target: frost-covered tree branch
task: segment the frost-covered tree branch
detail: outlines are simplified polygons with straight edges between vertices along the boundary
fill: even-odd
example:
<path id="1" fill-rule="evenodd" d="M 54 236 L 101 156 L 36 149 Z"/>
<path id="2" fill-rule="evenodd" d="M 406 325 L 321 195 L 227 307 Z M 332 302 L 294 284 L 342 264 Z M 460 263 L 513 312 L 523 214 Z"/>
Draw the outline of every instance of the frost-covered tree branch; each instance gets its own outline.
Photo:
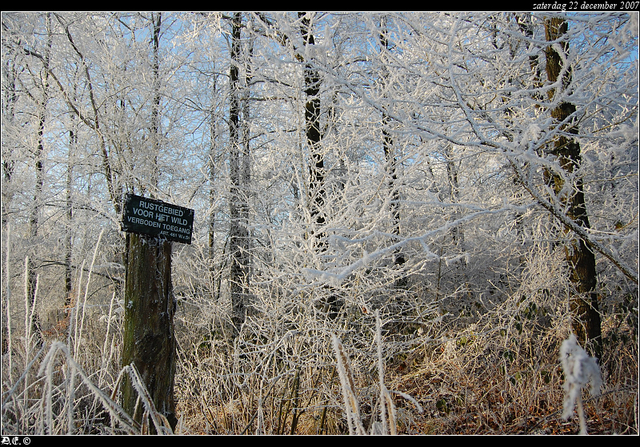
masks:
<path id="1" fill-rule="evenodd" d="M 524 212 L 530 207 L 524 206 L 507 205 L 498 209 L 486 209 L 473 205 L 466 205 L 463 207 L 473 209 L 471 213 L 457 219 L 448 222 L 442 226 L 426 232 L 418 236 L 403 238 L 399 241 L 366 254 L 355 262 L 334 272 L 317 270 L 309 268 L 302 269 L 308 277 L 334 286 L 338 286 L 356 270 L 373 265 L 375 261 L 396 251 L 411 243 L 419 243 L 427 259 L 437 261 L 441 259 L 428 245 L 427 241 L 437 235 L 448 231 L 463 224 L 468 223 L 483 216 L 497 215 L 512 212 Z M 361 243 L 379 236 L 396 239 L 396 235 L 377 233 L 365 238 L 355 239 L 341 238 L 341 243 L 346 244 Z M 445 206 L 447 204 L 439 204 Z"/>
<path id="2" fill-rule="evenodd" d="M 610 261 L 626 276 L 636 284 L 638 284 L 638 276 L 637 271 L 623 261 L 620 257 L 600 243 L 582 227 L 566 215 L 560 207 L 549 200 L 536 190 L 536 188 L 530 185 L 520 168 L 513 160 L 509 160 L 519 181 L 537 202 L 541 206 L 551 213 L 554 217 L 568 229 L 584 240 L 587 245 L 602 255 Z"/>

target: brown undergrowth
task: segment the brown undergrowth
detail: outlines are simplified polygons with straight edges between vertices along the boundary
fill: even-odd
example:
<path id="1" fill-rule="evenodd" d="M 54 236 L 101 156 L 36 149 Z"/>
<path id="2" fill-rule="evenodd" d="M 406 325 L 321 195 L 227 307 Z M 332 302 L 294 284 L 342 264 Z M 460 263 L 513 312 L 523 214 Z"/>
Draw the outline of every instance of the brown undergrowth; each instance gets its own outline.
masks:
<path id="1" fill-rule="evenodd" d="M 410 365 L 402 364 L 400 369 L 395 369 L 388 379 L 390 388 L 394 388 L 413 396 L 425 410 L 422 414 L 412 412 L 410 407 L 398 400 L 399 410 L 409 415 L 400 431 L 406 434 L 470 435 L 474 434 L 553 435 L 579 433 L 578 418 L 563 419 L 563 373 L 557 353 L 562 340 L 550 344 L 548 353 L 542 355 L 539 349 L 534 357 L 520 356 L 509 350 L 491 348 L 489 343 L 477 335 L 473 342 L 477 345 L 475 349 L 466 343 L 460 343 L 460 338 L 442 343 L 426 350 Z M 637 348 L 631 344 L 623 348 L 625 355 L 615 357 L 608 355 L 602 361 L 601 369 L 604 375 L 604 383 L 600 396 L 592 397 L 584 390 L 583 397 L 589 434 L 638 434 Z"/>

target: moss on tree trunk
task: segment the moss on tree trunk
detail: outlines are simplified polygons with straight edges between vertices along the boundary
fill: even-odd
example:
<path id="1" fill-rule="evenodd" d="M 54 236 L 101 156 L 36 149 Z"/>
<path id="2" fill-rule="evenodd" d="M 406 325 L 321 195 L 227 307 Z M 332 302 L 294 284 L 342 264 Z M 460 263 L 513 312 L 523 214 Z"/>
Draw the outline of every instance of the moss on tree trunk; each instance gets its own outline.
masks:
<path id="1" fill-rule="evenodd" d="M 602 354 L 601 325 L 596 287 L 596 262 L 594 253 L 581 238 L 576 238 L 568 243 L 565 248 L 570 280 L 574 286 L 574 296 L 571 297 L 570 304 L 573 320 L 573 329 L 581 344 L 587 348 L 591 354 L 599 358 Z M 561 134 L 555 141 L 550 151 L 557 159 L 562 169 L 569 179 L 579 169 L 581 161 L 581 150 L 579 142 L 571 136 L 578 134 L 578 128 L 572 116 L 576 110 L 576 106 L 568 102 L 562 102 L 551 111 L 551 115 L 560 126 Z M 590 227 L 586 206 L 582 179 L 578 176 L 570 187 L 566 188 L 564 177 L 550 171 L 548 181 L 562 201 L 568 217 L 585 229 Z M 557 46 L 551 45 L 546 48 L 546 68 L 548 80 L 552 83 L 556 83 L 562 74 L 560 90 L 552 89 L 548 92 L 549 99 L 553 99 L 555 95 L 570 87 L 572 71 L 570 67 L 563 67 L 563 59 L 557 50 Z M 546 40 L 552 42 L 561 39 L 568 29 L 567 21 L 559 18 L 552 18 L 545 21 Z M 568 41 L 561 41 L 559 45 L 563 52 L 568 53 Z M 569 194 L 563 194 L 568 188 Z"/>
<path id="2" fill-rule="evenodd" d="M 174 393 L 174 380 L 176 365 L 176 341 L 174 335 L 174 320 L 175 306 L 172 289 L 171 276 L 171 242 L 141 235 L 130 233 L 127 237 L 127 245 L 124 334 L 122 358 L 123 367 L 134 363 L 152 399 L 157 411 L 164 415 L 174 429 L 176 423 Z M 138 395 L 128 378 L 124 382 L 122 391 L 123 407 L 137 421 L 141 421 L 143 409 L 139 408 L 133 415 Z"/>

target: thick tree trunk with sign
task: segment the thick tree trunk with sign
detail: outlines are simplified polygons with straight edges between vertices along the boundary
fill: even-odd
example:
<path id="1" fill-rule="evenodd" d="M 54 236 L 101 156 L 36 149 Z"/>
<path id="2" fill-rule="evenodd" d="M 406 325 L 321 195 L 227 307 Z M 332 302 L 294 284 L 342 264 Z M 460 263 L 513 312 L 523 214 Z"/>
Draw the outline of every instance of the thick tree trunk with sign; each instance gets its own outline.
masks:
<path id="1" fill-rule="evenodd" d="M 135 365 L 151 397 L 156 410 L 166 417 L 173 429 L 177 420 L 175 414 L 174 387 L 176 341 L 174 335 L 174 323 L 175 303 L 172 290 L 171 273 L 171 261 L 172 247 L 171 242 L 165 240 L 133 233 L 128 233 L 127 244 L 124 333 L 122 359 L 123 366 Z M 130 380 L 126 377 L 122 392 L 123 408 L 140 423 L 144 409 L 140 404 L 136 410 L 138 394 Z"/>
<path id="2" fill-rule="evenodd" d="M 576 237 L 565 246 L 570 279 L 575 288 L 575 295 L 571 297 L 570 306 L 573 317 L 572 327 L 580 342 L 589 349 L 594 356 L 600 358 L 602 353 L 601 338 L 601 325 L 596 288 L 596 270 L 595 255 L 583 239 Z M 550 114 L 561 127 L 561 135 L 555 140 L 551 153 L 556 156 L 565 176 L 548 171 L 550 184 L 557 195 L 563 194 L 561 200 L 569 218 L 583 228 L 589 228 L 590 224 L 587 214 L 582 179 L 576 178 L 570 188 L 570 193 L 564 194 L 565 178 L 571 177 L 579 167 L 581 160 L 580 143 L 570 135 L 577 134 L 577 126 L 571 116 L 576 110 L 575 105 L 563 101 Z M 552 83 L 556 83 L 563 70 L 563 58 L 551 44 L 546 50 L 546 68 L 548 80 Z M 550 42 L 560 39 L 567 31 L 567 22 L 556 17 L 545 21 L 546 40 Z M 567 88 L 571 80 L 571 70 L 568 66 L 561 81 L 562 89 Z M 565 41 L 559 44 L 565 54 L 569 44 Z M 549 91 L 550 98 L 560 93 L 559 89 Z"/>

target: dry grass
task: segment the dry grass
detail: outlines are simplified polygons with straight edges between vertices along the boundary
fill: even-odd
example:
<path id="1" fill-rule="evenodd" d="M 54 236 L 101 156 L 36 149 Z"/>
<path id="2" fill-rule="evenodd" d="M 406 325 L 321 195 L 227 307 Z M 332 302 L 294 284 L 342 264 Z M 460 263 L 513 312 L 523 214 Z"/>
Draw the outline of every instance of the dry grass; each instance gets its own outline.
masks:
<path id="1" fill-rule="evenodd" d="M 178 364 L 175 389 L 178 415 L 176 434 L 210 435 L 219 434 L 577 434 L 581 428 L 577 417 L 563 420 L 564 376 L 560 359 L 560 345 L 568 336 L 568 319 L 557 293 L 524 293 L 522 287 L 492 307 L 485 307 L 473 317 L 448 315 L 425 303 L 424 295 L 414 294 L 402 304 L 379 305 L 374 312 L 348 295 L 337 319 L 330 318 L 313 300 L 313 294 L 265 294 L 235 339 L 228 336 L 223 305 L 205 300 L 181 303 L 177 312 Z M 40 346 L 27 326 L 12 328 L 11 353 L 2 356 L 2 434 L 108 434 L 171 433 L 167 423 L 154 408 L 134 368 L 121 368 L 119 357 L 122 315 L 114 292 L 105 307 L 86 308 L 90 277 L 76 298 Z M 588 434 L 638 434 L 637 324 L 624 313 L 609 312 L 603 321 L 605 356 L 600 362 L 604 385 L 599 396 L 582 395 Z M 119 385 L 124 374 L 128 374 L 137 388 L 146 416 L 142 425 L 134 423 L 119 405 Z M 21 315 L 30 315 L 28 305 Z"/>
<path id="2" fill-rule="evenodd" d="M 356 434 L 367 433 L 432 434 L 576 434 L 580 429 L 578 418 L 563 419 L 564 377 L 560 360 L 560 345 L 568 334 L 561 323 L 566 320 L 558 316 L 559 325 L 542 327 L 533 319 L 510 326 L 496 312 L 463 329 L 439 323 L 440 329 L 417 335 L 409 345 L 397 342 L 397 334 L 389 334 L 379 344 L 374 323 L 361 329 L 370 336 L 367 341 L 343 330 L 341 338 L 329 332 L 321 337 L 322 343 L 310 336 L 296 335 L 299 345 L 290 345 L 286 352 L 278 350 L 273 342 L 247 353 L 246 363 L 229 358 L 199 359 L 200 364 L 190 363 L 191 371 L 181 376 L 198 382 L 197 390 L 182 389 L 181 409 L 189 414 L 185 429 L 189 432 L 205 434 L 255 433 L 278 434 Z M 625 355 L 607 356 L 602 363 L 604 382 L 601 395 L 596 397 L 584 396 L 588 434 L 637 434 L 637 348 L 632 342 L 623 347 L 616 344 L 617 351 L 625 350 Z M 240 369 L 231 374 L 215 373 L 228 364 L 236 364 Z M 274 357 L 279 357 L 269 371 L 255 369 Z M 316 356 L 307 355 L 303 345 L 314 345 Z M 383 369 L 384 381 L 378 375 Z"/>
<path id="3" fill-rule="evenodd" d="M 176 432 L 187 434 L 383 434 L 576 434 L 580 429 L 577 418 L 563 419 L 563 374 L 558 355 L 561 338 L 542 334 L 528 342 L 525 332 L 508 344 L 502 331 L 478 327 L 424 341 L 407 352 L 395 352 L 391 357 L 383 354 L 390 345 L 377 339 L 375 331 L 370 331 L 370 344 L 364 351 L 327 334 L 322 342 L 291 334 L 278 342 L 253 343 L 253 349 L 219 345 L 207 347 L 205 354 L 185 356 L 185 345 L 181 350 L 181 365 L 176 389 L 180 418 Z M 117 403 L 117 390 L 121 375 L 127 373 L 135 377 L 135 371 L 122 370 L 114 383 L 101 389 L 96 385 L 98 374 L 86 372 L 76 361 L 65 344 L 57 341 L 35 353 L 19 378 L 3 390 L 2 432 L 28 434 L 51 433 L 96 434 L 145 433 L 152 423 L 158 431 L 168 432 L 168 426 L 153 408 L 138 380 L 141 403 L 146 408 L 147 424 L 142 426 L 134 424 Z M 589 434 L 637 434 L 637 378 L 635 366 L 638 351 L 630 344 L 624 347 L 626 355 L 604 360 L 605 384 L 599 397 L 583 396 Z M 309 356 L 304 346 L 324 347 L 324 351 Z"/>

